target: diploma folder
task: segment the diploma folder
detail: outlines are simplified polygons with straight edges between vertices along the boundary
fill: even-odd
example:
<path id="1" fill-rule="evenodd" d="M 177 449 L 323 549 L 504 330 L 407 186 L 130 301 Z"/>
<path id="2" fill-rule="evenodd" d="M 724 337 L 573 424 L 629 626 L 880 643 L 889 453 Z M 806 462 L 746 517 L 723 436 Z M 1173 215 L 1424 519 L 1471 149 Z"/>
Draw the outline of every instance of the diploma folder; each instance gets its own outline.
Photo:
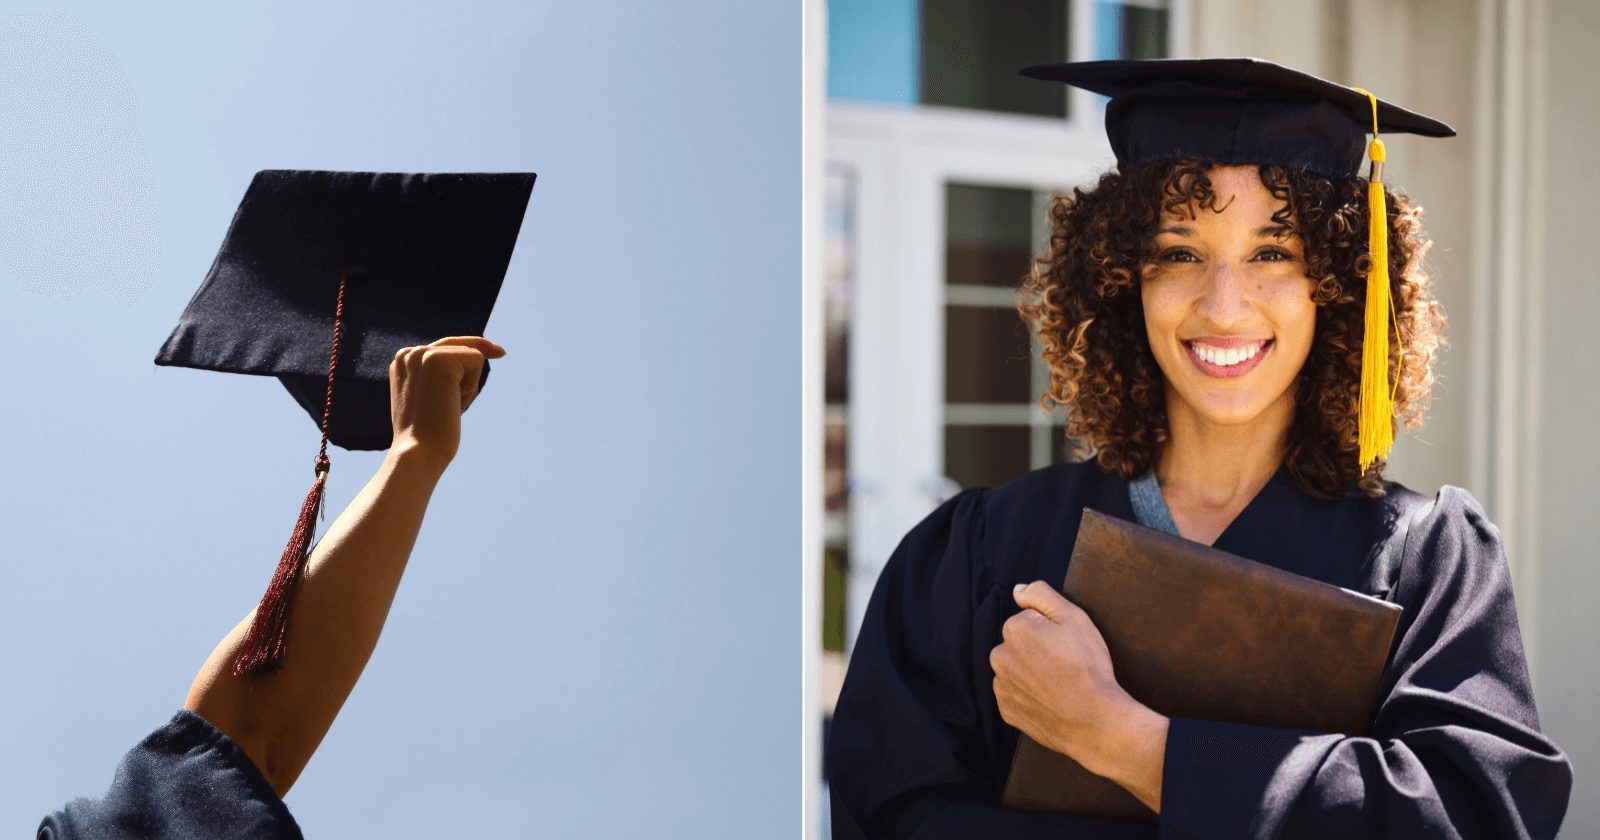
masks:
<path id="1" fill-rule="evenodd" d="M 1397 605 L 1244 558 L 1085 508 L 1061 593 L 1087 613 L 1104 637 L 1119 684 L 1134 698 L 1165 716 L 1362 735 L 1370 722 L 1402 608 Z M 1022 734 L 1001 800 L 1005 807 L 1154 823 L 1157 815 L 1124 788 Z"/>

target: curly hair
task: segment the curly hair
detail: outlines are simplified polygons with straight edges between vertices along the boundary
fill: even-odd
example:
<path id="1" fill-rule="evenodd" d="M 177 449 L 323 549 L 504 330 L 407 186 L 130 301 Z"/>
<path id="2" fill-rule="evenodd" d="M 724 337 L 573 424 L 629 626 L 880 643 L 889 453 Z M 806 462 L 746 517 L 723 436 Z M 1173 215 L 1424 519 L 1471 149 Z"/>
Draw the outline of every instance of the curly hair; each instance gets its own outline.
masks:
<path id="1" fill-rule="evenodd" d="M 1208 174 L 1213 163 L 1179 159 L 1125 167 L 1104 174 L 1093 188 L 1053 197 L 1048 216 L 1051 232 L 1049 247 L 1017 292 L 1017 310 L 1040 342 L 1051 380 L 1040 401 L 1045 410 L 1065 409 L 1067 434 L 1078 458 L 1093 456 L 1102 469 L 1132 479 L 1152 466 L 1157 448 L 1169 438 L 1162 374 L 1150 349 L 1140 298 L 1140 282 L 1153 265 L 1155 236 L 1163 213 L 1220 212 Z M 1368 496 L 1383 496 L 1383 459 L 1363 470 L 1358 465 L 1358 405 L 1367 275 L 1372 264 L 1367 249 L 1367 179 L 1325 179 L 1298 167 L 1260 166 L 1261 183 L 1282 205 L 1272 218 L 1303 242 L 1308 276 L 1314 281 L 1315 332 L 1310 353 L 1299 375 L 1286 459 L 1289 475 L 1300 488 L 1324 498 L 1350 494 L 1352 483 Z M 1433 364 L 1445 324 L 1422 261 L 1431 244 L 1421 227 L 1421 208 L 1404 195 L 1387 191 L 1390 273 L 1398 343 L 1391 337 L 1389 359 L 1391 382 L 1399 365 L 1394 404 L 1398 422 L 1420 428 L 1435 376 Z"/>

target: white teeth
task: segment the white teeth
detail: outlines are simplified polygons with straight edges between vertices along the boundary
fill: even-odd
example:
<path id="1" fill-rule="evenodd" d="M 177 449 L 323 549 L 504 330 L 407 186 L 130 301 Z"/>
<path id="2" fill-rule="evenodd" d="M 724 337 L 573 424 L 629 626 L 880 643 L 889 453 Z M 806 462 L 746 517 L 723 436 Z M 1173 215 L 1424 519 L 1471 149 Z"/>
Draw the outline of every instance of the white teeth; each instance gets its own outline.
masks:
<path id="1" fill-rule="evenodd" d="M 1265 341 L 1231 348 L 1217 348 L 1194 341 L 1191 345 L 1197 356 L 1211 364 L 1224 367 L 1230 367 L 1252 359 L 1264 348 Z"/>

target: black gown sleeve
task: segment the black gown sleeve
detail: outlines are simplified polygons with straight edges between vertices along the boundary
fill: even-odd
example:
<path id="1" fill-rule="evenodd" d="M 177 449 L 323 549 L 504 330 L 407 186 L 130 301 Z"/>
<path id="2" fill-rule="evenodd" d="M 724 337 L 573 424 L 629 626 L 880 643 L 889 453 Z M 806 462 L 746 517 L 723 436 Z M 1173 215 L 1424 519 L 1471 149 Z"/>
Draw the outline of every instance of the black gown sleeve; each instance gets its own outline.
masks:
<path id="1" fill-rule="evenodd" d="M 867 607 L 833 718 L 826 754 L 831 799 L 832 835 L 840 840 L 903 838 L 930 840 L 949 838 L 1092 840 L 1156 837 L 1156 827 L 1081 817 L 1011 811 L 998 806 L 999 787 L 987 757 L 980 707 L 973 680 L 975 658 L 987 663 L 987 652 L 973 650 L 974 572 L 983 526 L 984 489 L 974 488 L 951 498 L 906 535 L 887 563 Z"/>
<path id="2" fill-rule="evenodd" d="M 78 798 L 44 819 L 38 829 L 37 840 L 220 840 L 303 840 L 302 833 L 285 805 L 243 750 L 202 716 L 179 710 L 170 722 L 154 731 L 123 757 L 107 793 L 99 799 Z"/>
<path id="3" fill-rule="evenodd" d="M 1404 608 L 1369 738 L 1172 718 L 1163 765 L 1161 838 L 1240 838 L 1554 838 L 1564 817 L 1572 782 L 1571 766 L 1563 751 L 1541 734 L 1516 615 L 1509 571 L 1498 532 L 1469 493 L 1447 486 L 1406 536 L 1399 575 L 1391 599 Z"/>

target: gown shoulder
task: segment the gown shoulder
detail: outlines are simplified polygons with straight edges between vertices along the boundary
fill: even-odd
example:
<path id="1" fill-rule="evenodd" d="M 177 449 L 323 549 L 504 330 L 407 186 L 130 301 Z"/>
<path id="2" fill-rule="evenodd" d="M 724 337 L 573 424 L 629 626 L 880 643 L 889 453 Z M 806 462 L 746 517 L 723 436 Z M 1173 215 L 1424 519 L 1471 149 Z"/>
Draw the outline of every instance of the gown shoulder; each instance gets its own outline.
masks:
<path id="1" fill-rule="evenodd" d="M 218 838 L 250 838 L 254 840 L 303 840 L 302 832 L 284 803 L 251 760 L 226 734 L 197 714 L 182 709 L 124 755 L 105 794 L 98 798 L 78 798 L 43 819 L 37 830 L 36 840 L 214 840 Z"/>

